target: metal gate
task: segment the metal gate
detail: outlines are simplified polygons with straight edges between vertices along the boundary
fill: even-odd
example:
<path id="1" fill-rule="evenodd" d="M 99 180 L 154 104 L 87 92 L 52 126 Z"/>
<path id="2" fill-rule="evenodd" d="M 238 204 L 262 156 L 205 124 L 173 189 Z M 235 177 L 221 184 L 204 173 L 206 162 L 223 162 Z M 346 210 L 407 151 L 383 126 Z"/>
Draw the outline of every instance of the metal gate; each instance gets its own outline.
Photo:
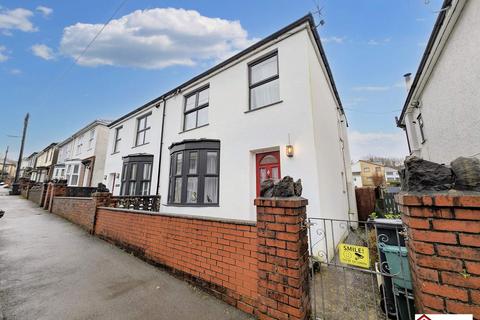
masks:
<path id="1" fill-rule="evenodd" d="M 312 310 L 313 318 L 317 320 L 374 319 L 414 320 L 414 306 L 407 251 L 405 244 L 406 233 L 400 220 L 386 219 L 378 219 L 366 222 L 316 218 L 308 218 L 308 224 L 310 253 Z"/>

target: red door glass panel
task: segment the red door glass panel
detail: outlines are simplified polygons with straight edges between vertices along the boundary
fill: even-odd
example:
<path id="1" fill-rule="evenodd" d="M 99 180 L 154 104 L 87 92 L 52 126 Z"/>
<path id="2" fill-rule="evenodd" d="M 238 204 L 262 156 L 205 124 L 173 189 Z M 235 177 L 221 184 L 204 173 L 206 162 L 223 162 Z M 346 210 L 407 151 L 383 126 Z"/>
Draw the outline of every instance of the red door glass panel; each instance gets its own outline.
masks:
<path id="1" fill-rule="evenodd" d="M 267 179 L 272 179 L 276 182 L 281 179 L 280 166 L 280 158 L 279 151 L 272 151 L 274 152 L 261 153 L 256 155 L 256 191 L 257 196 L 260 196 L 260 186 L 263 181 Z"/>

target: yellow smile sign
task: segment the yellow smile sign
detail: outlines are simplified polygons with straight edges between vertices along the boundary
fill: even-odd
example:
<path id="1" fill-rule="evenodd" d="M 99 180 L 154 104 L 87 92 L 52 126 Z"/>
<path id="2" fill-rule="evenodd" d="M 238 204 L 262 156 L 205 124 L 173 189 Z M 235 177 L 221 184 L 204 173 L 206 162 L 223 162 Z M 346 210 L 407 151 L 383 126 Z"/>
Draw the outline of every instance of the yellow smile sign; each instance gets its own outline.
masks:
<path id="1" fill-rule="evenodd" d="M 347 264 L 364 268 L 370 268 L 369 252 L 368 247 L 359 246 L 346 244 L 339 244 L 339 257 L 341 262 Z"/>

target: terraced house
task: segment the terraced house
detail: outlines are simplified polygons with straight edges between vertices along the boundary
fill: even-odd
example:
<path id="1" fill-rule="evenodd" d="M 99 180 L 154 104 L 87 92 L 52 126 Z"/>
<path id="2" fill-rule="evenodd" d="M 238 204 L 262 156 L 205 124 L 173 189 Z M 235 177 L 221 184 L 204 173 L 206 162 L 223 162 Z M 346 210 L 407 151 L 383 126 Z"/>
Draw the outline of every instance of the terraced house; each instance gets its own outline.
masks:
<path id="1" fill-rule="evenodd" d="M 45 182 L 51 179 L 53 172 L 53 168 L 57 160 L 58 152 L 58 148 L 57 143 L 52 143 L 46 147 L 35 156 L 36 160 L 35 165 L 31 172 L 31 180 L 38 182 Z"/>
<path id="2" fill-rule="evenodd" d="M 356 212 L 353 192 L 347 132 L 347 122 L 328 63 L 311 15 L 307 15 L 212 68 L 114 121 L 109 125 L 110 131 L 105 170 L 105 184 L 116 195 L 161 195 L 160 212 L 249 220 L 257 219 L 252 199 L 259 195 L 260 182 L 268 178 L 278 180 L 287 175 L 302 179 L 305 197 L 309 199 L 309 215 L 346 219 Z"/>
<path id="3" fill-rule="evenodd" d="M 68 186 L 89 187 L 93 187 L 98 185 L 98 183 L 103 182 L 103 175 L 106 152 L 106 148 L 108 141 L 108 128 L 107 126 L 110 121 L 100 120 L 95 120 L 73 134 L 58 145 L 59 149 L 59 153 L 58 160 L 53 173 L 53 179 L 66 179 Z"/>

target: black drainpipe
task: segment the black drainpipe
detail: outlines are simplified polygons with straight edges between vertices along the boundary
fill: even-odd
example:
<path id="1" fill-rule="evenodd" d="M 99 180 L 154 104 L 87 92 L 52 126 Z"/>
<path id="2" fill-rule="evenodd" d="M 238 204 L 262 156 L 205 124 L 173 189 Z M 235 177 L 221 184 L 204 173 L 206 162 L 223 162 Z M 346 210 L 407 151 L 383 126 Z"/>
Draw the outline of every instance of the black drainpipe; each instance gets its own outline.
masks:
<path id="1" fill-rule="evenodd" d="M 157 181 L 156 194 L 158 197 L 159 193 L 160 177 L 161 168 L 162 154 L 163 146 L 164 132 L 164 128 L 166 112 L 166 99 L 163 99 L 162 123 L 161 132 L 161 136 L 159 154 L 158 170 Z"/>

